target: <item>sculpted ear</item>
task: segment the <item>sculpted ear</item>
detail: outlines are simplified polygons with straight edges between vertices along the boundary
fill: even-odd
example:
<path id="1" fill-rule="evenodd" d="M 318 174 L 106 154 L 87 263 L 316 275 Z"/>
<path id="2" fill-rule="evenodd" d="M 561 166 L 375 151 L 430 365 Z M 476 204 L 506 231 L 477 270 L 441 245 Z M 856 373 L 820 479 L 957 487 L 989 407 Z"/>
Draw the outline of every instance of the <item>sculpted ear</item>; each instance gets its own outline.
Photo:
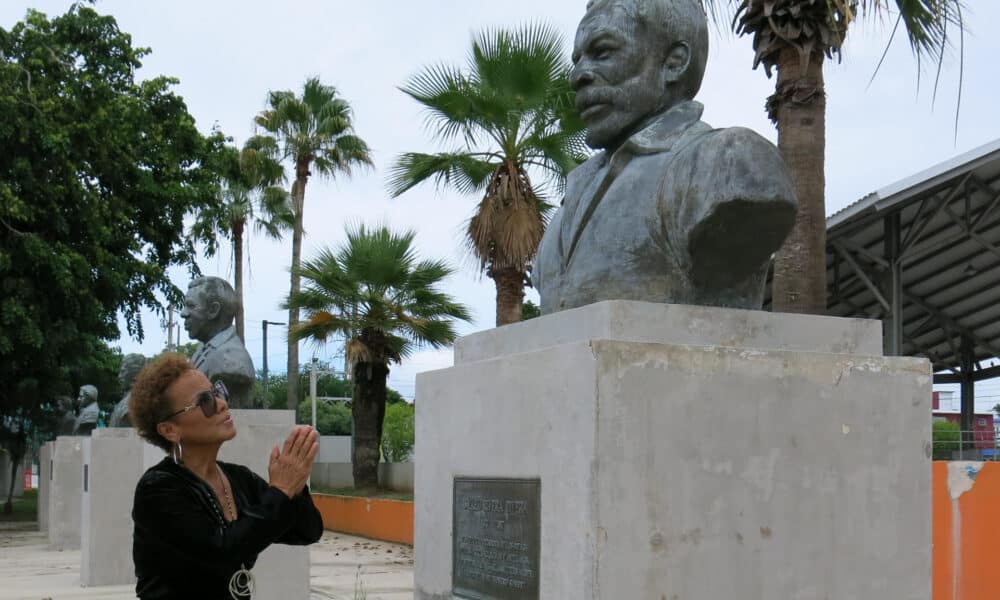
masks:
<path id="1" fill-rule="evenodd" d="M 665 81 L 668 83 L 674 83 L 682 79 L 690 64 L 691 60 L 691 53 L 689 45 L 685 42 L 675 42 L 668 50 L 666 59 L 663 65 Z"/>
<path id="2" fill-rule="evenodd" d="M 219 317 L 221 310 L 221 302 L 216 301 L 209 303 L 207 312 L 209 316 L 209 320 L 213 320 Z"/>

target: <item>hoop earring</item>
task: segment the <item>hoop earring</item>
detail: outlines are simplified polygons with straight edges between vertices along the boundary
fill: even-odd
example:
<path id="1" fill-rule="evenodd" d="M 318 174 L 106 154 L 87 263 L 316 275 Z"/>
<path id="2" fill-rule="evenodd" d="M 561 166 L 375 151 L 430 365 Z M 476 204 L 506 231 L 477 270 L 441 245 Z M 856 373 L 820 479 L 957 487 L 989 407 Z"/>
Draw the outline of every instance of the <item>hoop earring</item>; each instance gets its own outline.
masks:
<path id="1" fill-rule="evenodd" d="M 183 449 L 179 440 L 171 450 L 171 455 L 175 463 L 179 465 L 183 463 Z"/>

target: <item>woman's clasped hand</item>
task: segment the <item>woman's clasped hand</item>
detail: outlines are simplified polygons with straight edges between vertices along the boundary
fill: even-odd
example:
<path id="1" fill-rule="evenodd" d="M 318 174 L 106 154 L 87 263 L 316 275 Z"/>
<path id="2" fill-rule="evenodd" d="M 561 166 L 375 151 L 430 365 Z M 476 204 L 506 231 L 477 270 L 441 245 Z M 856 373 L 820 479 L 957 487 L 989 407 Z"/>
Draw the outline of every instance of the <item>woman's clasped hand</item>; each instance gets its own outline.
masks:
<path id="1" fill-rule="evenodd" d="M 280 449 L 277 445 L 273 446 L 270 457 L 269 466 L 269 484 L 282 492 L 290 498 L 294 498 L 301 493 L 309 479 L 313 462 L 319 452 L 319 433 L 307 424 L 294 427 Z"/>

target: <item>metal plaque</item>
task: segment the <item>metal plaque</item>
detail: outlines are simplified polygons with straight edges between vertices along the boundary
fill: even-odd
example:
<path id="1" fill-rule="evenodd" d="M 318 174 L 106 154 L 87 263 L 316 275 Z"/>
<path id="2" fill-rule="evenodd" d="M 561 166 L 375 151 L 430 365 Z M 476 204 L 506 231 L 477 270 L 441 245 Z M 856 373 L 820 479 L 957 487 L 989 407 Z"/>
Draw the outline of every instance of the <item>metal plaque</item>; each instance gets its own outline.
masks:
<path id="1" fill-rule="evenodd" d="M 453 512 L 453 531 L 452 592 L 454 596 L 476 600 L 538 600 L 539 594 L 540 530 L 541 526 L 540 479 L 516 479 L 456 477 L 454 481 Z"/>

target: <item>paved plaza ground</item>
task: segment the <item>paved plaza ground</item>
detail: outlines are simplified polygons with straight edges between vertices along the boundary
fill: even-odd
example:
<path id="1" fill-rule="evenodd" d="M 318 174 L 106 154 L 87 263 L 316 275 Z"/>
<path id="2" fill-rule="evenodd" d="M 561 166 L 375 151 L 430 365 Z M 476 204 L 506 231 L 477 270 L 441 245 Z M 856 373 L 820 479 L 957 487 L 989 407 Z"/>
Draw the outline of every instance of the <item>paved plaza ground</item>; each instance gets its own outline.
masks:
<path id="1" fill-rule="evenodd" d="M 355 586 L 359 567 L 367 600 L 394 600 L 413 599 L 413 553 L 411 547 L 365 539 L 327 531 L 319 543 L 311 547 L 311 600 L 327 599 L 348 600 L 355 598 Z M 46 536 L 38 532 L 36 523 L 0 523 L 0 600 L 83 599 L 117 600 L 135 597 L 133 585 L 84 588 L 80 586 L 80 551 L 53 552 L 46 549 Z"/>

